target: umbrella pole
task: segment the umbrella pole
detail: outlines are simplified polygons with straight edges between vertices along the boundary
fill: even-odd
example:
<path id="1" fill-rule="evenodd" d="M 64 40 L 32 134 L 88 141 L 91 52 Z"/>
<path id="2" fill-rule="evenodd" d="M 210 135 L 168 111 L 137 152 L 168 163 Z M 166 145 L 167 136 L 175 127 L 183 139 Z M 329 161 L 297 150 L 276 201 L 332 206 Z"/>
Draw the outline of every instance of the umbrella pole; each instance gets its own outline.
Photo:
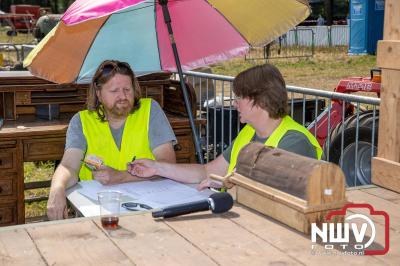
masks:
<path id="1" fill-rule="evenodd" d="M 187 111 L 192 132 L 198 161 L 200 164 L 204 164 L 204 158 L 203 160 L 200 144 L 199 137 L 196 130 L 194 119 L 188 94 L 186 86 L 184 80 L 183 73 L 176 44 L 174 38 L 171 24 L 171 20 L 167 4 L 168 4 L 168 0 L 159 0 L 159 4 L 161 5 L 163 13 L 164 20 L 167 27 L 170 39 L 173 52 L 180 81 L 181 88 L 183 93 L 185 105 Z"/>

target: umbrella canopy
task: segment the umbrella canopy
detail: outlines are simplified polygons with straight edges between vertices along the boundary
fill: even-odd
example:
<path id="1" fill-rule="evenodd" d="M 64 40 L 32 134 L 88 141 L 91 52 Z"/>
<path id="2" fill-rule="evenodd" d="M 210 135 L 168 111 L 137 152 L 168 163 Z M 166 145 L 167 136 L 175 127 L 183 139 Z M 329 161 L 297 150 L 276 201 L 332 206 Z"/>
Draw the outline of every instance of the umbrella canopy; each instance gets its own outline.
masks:
<path id="1" fill-rule="evenodd" d="M 163 17 L 162 9 L 157 0 L 77 0 L 69 8 L 58 25 L 42 40 L 23 62 L 34 75 L 57 83 L 88 82 L 99 64 L 106 59 L 113 59 L 128 62 L 136 73 L 153 72 L 165 70 L 175 72 L 176 66 L 168 32 Z M 244 55 L 250 47 L 266 44 L 283 34 L 303 20 L 311 13 L 307 0 L 248 0 L 244 1 L 232 0 L 169 0 L 168 4 L 175 41 L 178 49 L 182 68 L 188 70 L 211 64 L 234 57 Z"/>

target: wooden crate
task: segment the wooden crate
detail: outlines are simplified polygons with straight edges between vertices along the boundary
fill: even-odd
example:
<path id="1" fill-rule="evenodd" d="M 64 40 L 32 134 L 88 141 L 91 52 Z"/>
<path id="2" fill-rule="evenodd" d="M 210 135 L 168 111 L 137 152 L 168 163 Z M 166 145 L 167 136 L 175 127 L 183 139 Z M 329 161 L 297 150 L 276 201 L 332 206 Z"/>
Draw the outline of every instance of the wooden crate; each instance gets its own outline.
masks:
<path id="1" fill-rule="evenodd" d="M 299 231 L 309 235 L 312 223 L 316 223 L 318 226 L 327 221 L 325 217 L 330 211 L 342 209 L 346 202 L 345 193 L 344 176 L 340 168 L 333 164 L 305 157 L 279 149 L 272 149 L 260 143 L 250 143 L 243 148 L 239 154 L 236 171 L 224 177 L 212 176 L 212 178 L 223 182 L 226 187 L 230 188 L 236 184 L 235 195 L 237 202 L 271 217 Z M 344 217 L 335 217 L 335 220 L 328 222 L 337 222 L 342 221 Z"/>

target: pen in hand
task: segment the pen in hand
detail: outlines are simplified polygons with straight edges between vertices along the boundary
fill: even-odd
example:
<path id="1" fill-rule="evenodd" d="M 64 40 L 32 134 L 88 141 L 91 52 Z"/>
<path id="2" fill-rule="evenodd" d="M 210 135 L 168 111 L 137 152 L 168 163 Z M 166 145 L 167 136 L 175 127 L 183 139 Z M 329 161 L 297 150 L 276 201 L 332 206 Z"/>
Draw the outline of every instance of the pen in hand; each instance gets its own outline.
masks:
<path id="1" fill-rule="evenodd" d="M 136 155 L 134 155 L 131 161 L 132 162 L 134 162 L 136 158 Z"/>

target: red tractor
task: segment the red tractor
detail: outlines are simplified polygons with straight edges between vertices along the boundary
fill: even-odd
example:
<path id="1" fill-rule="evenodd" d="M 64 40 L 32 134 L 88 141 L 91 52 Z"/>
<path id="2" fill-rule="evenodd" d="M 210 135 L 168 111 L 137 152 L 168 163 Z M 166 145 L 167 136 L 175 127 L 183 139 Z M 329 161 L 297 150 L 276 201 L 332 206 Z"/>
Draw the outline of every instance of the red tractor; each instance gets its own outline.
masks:
<path id="1" fill-rule="evenodd" d="M 317 139 L 320 145 L 324 147 L 324 158 L 329 161 L 338 164 L 342 169 L 346 177 L 346 182 L 348 186 L 366 185 L 371 183 L 371 157 L 376 155 L 378 138 L 379 110 L 366 110 L 362 107 L 358 108 L 358 113 L 354 104 L 333 99 L 331 107 L 331 114 L 329 118 L 327 109 L 316 118 L 317 123 L 312 122 L 308 128 L 314 135 L 316 123 L 317 125 Z M 341 80 L 334 91 L 342 93 L 365 92 L 375 92 L 379 98 L 381 86 L 381 73 L 380 69 L 371 69 L 371 76 L 366 78 L 358 77 L 352 77 Z M 328 137 L 328 127 L 330 132 Z M 357 128 L 357 120 L 358 122 L 358 131 Z M 330 127 L 327 126 L 330 122 Z M 343 153 L 340 152 L 343 148 Z M 328 138 L 330 144 L 328 145 Z"/>

